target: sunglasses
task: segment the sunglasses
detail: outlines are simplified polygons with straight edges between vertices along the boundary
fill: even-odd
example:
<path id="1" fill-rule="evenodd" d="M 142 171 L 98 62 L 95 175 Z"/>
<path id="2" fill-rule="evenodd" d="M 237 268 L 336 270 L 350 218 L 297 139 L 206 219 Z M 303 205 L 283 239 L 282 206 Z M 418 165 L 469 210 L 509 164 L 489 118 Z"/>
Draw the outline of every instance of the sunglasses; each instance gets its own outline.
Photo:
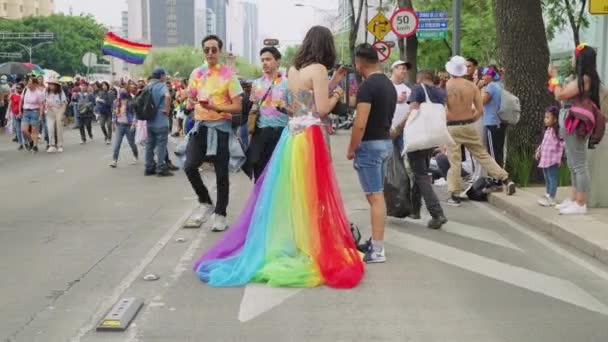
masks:
<path id="1" fill-rule="evenodd" d="M 210 54 L 208 53 L 215 54 L 219 52 L 219 49 L 216 47 L 205 47 L 203 50 L 204 54 Z"/>

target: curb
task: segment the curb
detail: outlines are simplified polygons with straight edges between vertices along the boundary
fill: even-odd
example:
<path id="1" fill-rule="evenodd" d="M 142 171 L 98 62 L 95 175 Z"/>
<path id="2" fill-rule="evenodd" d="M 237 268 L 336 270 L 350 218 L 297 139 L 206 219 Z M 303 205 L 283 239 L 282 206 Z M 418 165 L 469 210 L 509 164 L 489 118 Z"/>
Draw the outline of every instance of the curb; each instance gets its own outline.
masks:
<path id="1" fill-rule="evenodd" d="M 512 203 L 506 196 L 502 195 L 490 194 L 488 201 L 491 205 L 506 212 L 510 215 L 521 220 L 537 231 L 540 231 L 553 237 L 559 241 L 576 249 L 581 252 L 590 256 L 605 264 L 608 264 L 608 226 L 588 215 L 584 216 L 570 217 L 558 216 L 558 218 L 552 217 L 542 217 L 542 214 L 553 209 L 534 207 L 525 207 Z M 523 191 L 520 191 L 516 197 L 520 197 Z"/>

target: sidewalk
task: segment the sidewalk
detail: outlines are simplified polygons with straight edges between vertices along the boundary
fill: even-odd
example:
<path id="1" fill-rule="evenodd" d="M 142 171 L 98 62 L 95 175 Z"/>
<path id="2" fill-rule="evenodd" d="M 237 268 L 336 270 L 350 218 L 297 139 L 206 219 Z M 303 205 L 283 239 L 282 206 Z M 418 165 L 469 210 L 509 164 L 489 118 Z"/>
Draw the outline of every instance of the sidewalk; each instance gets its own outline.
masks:
<path id="1" fill-rule="evenodd" d="M 495 193 L 490 196 L 489 202 L 493 205 L 524 221 L 534 228 L 552 236 L 558 240 L 571 246 L 599 260 L 604 263 L 608 263 L 608 208 L 590 209 L 587 216 L 561 216 L 556 209 L 542 207 L 537 204 L 537 200 L 545 192 L 543 187 L 533 188 L 519 189 L 515 196 L 507 196 L 503 193 Z M 559 188 L 557 199 L 566 198 L 570 188 Z"/>

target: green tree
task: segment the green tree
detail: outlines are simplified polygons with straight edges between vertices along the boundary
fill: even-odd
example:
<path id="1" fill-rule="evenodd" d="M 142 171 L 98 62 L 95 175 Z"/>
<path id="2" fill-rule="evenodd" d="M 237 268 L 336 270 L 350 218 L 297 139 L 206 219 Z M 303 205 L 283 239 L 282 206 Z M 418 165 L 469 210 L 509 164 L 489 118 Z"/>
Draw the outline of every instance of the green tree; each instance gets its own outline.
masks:
<path id="1" fill-rule="evenodd" d="M 496 21 L 497 41 L 499 49 L 499 60 L 506 70 L 504 80 L 506 88 L 520 98 L 522 109 L 521 121 L 515 126 L 508 129 L 507 158 L 507 168 L 510 172 L 514 180 L 521 184 L 526 185 L 533 170 L 532 166 L 535 147 L 542 130 L 542 120 L 544 109 L 552 100 L 546 90 L 547 72 L 547 64 L 549 60 L 549 51 L 545 31 L 540 0 L 494 0 L 494 10 L 496 14 Z"/>
<path id="2" fill-rule="evenodd" d="M 100 54 L 101 47 L 105 31 L 104 27 L 91 16 L 68 16 L 61 14 L 54 14 L 46 17 L 28 17 L 16 20 L 8 19 L 0 21 L 0 31 L 7 32 L 54 32 L 54 40 L 47 45 L 33 50 L 32 59 L 33 63 L 38 64 L 45 68 L 53 69 L 62 74 L 70 75 L 87 72 L 81 60 L 83 55 L 87 52 L 92 52 Z M 28 61 L 29 57 L 16 42 L 8 41 L 3 44 L 3 51 L 8 52 L 23 51 L 22 61 Z M 41 41 L 18 41 L 25 45 L 35 45 Z"/>
<path id="3" fill-rule="evenodd" d="M 553 39 L 557 31 L 563 29 L 567 26 L 571 29 L 573 34 L 574 44 L 576 46 L 580 44 L 580 30 L 589 27 L 589 17 L 586 12 L 587 0 L 543 0 L 542 3 L 547 19 L 546 27 L 547 37 L 550 41 Z"/>
<path id="4" fill-rule="evenodd" d="M 172 48 L 153 49 L 146 61 L 143 68 L 143 75 L 150 75 L 154 67 L 159 66 L 165 69 L 169 75 L 182 78 L 188 78 L 193 69 L 202 65 L 203 63 L 202 50 L 189 46 L 180 46 Z M 262 74 L 260 68 L 250 63 L 241 57 L 236 57 L 236 66 L 240 77 L 247 78 L 259 77 Z"/>
<path id="5" fill-rule="evenodd" d="M 293 65 L 293 60 L 297 51 L 299 47 L 299 45 L 291 45 L 286 48 L 282 54 L 281 65 L 283 67 L 288 68 Z"/>

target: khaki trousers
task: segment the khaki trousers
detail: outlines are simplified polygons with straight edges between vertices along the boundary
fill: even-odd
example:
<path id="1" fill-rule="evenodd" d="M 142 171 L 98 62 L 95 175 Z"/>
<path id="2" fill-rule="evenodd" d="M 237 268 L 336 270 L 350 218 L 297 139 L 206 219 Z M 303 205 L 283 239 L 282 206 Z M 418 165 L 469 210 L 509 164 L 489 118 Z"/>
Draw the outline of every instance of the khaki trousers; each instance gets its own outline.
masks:
<path id="1" fill-rule="evenodd" d="M 462 161 L 461 150 L 461 145 L 468 149 L 474 159 L 478 161 L 482 168 L 486 170 L 489 176 L 496 179 L 504 181 L 509 177 L 508 173 L 497 164 L 495 160 L 491 157 L 482 143 L 481 136 L 475 123 L 463 125 L 448 126 L 448 130 L 456 144 L 448 146 L 448 157 L 450 164 L 450 168 L 448 172 L 448 192 L 458 194 L 464 191 L 461 176 Z"/>

